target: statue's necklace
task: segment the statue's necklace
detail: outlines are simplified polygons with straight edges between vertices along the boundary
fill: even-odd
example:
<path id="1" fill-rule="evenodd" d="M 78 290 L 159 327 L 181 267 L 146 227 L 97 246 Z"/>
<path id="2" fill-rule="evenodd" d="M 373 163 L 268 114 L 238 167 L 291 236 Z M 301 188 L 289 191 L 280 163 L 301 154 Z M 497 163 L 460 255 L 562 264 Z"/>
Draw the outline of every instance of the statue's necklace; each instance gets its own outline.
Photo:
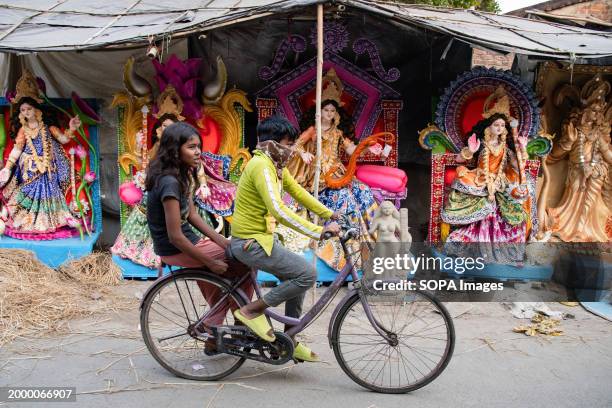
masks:
<path id="1" fill-rule="evenodd" d="M 39 124 L 36 128 L 32 129 L 27 124 L 24 128 L 24 132 L 26 136 L 26 142 L 30 148 L 31 152 L 31 156 L 35 163 L 36 163 L 37 169 L 40 173 L 44 173 L 47 169 L 49 161 L 49 149 L 46 131 L 45 127 Z M 38 154 L 32 140 L 36 138 L 40 132 L 41 138 L 42 136 L 41 142 L 43 150 L 43 154 L 42 159 Z"/>

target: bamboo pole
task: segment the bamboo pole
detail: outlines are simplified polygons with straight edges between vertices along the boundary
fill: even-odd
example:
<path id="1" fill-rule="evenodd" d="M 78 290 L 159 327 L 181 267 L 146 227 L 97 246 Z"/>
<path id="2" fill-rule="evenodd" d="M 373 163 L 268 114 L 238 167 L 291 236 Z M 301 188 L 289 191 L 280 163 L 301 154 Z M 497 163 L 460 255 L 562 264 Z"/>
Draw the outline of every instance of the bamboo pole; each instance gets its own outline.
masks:
<path id="1" fill-rule="evenodd" d="M 323 64 L 323 4 L 317 5 L 317 52 L 316 75 L 315 125 L 316 131 L 316 146 L 315 169 L 313 187 L 313 194 L 316 200 L 318 198 L 319 182 L 320 178 L 321 164 L 322 136 L 321 111 Z M 312 290 L 312 305 L 316 300 L 316 283 Z M 316 270 L 317 261 L 314 248 L 313 251 L 313 264 Z M 316 214 L 314 218 L 314 223 L 317 224 L 319 220 Z"/>

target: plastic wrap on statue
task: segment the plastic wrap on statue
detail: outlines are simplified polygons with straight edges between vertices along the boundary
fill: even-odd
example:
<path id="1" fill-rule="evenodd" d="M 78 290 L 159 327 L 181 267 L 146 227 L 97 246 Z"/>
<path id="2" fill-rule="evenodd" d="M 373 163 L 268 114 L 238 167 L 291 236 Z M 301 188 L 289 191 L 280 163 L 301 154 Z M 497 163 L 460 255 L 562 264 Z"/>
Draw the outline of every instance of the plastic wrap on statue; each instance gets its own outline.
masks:
<path id="1" fill-rule="evenodd" d="M 222 216 L 228 216 L 232 214 L 236 187 L 229 179 L 231 172 L 232 156 L 215 154 L 220 150 L 229 151 L 243 158 L 239 153 L 243 139 L 242 133 L 243 111 L 250 109 L 243 91 L 232 90 L 224 94 L 226 75 L 222 60 L 218 59 L 216 80 L 203 88 L 202 99 L 207 103 L 218 103 L 214 105 L 202 104 L 194 93 L 199 82 L 204 83 L 204 79 L 199 77 L 201 59 L 180 60 L 173 54 L 165 64 L 155 60 L 156 81 L 162 91 L 156 99 L 156 103 L 150 110 L 147 104 L 152 98 L 152 87 L 134 71 L 133 63 L 127 62 L 124 77 L 125 86 L 129 93 L 118 93 L 113 103 L 118 109 L 120 117 L 119 140 L 120 196 L 123 202 L 121 210 L 122 230 L 111 250 L 114 255 L 114 260 L 128 277 L 155 277 L 161 260 L 154 252 L 146 220 L 145 196 L 137 192 L 144 193 L 144 182 L 147 164 L 157 151 L 157 144 L 165 127 L 177 121 L 188 121 L 199 130 L 203 146 L 202 163 L 197 172 L 200 186 L 193 194 L 202 218 L 221 231 L 224 223 Z M 221 134 L 231 134 L 236 145 L 228 147 Z"/>
<path id="2" fill-rule="evenodd" d="M 542 237 L 550 237 L 550 241 L 564 241 L 573 243 L 563 246 L 570 255 L 568 262 L 562 262 L 575 272 L 566 276 L 594 277 L 589 285 L 582 285 L 574 292 L 584 307 L 597 314 L 610 316 L 612 309 L 610 287 L 612 268 L 611 256 L 612 226 L 612 148 L 610 136 L 610 126 L 612 122 L 612 90 L 612 65 L 573 65 L 551 61 L 539 64 L 537 72 L 536 91 L 542 103 L 542 128 L 546 133 L 555 135 L 552 151 L 542 163 L 543 182 L 540 191 L 538 207 Z"/>
<path id="3" fill-rule="evenodd" d="M 29 249 L 35 251 L 40 260 L 55 268 L 70 258 L 77 258 L 90 253 L 101 228 L 99 193 L 99 186 L 97 181 L 96 124 L 99 120 L 94 110 L 74 92 L 72 100 L 49 100 L 44 93 L 44 82 L 26 70 L 18 82 L 16 91 L 7 95 L 7 100 L 0 101 L 2 108 L 1 133 L 10 135 L 10 139 L 3 138 L 2 143 L 4 165 L 0 173 L 0 194 L 2 202 L 2 227 L 5 237 L 0 240 L 0 247 Z M 70 106 L 71 114 L 64 108 Z M 62 246 L 70 248 L 67 252 Z"/>
<path id="4" fill-rule="evenodd" d="M 362 228 L 364 241 L 371 241 L 368 231 L 369 223 L 377 200 L 392 199 L 399 207 L 399 201 L 405 197 L 407 177 L 403 171 L 397 169 L 398 114 L 402 107 L 401 95 L 388 85 L 399 78 L 399 70 L 392 68 L 386 71 L 382 66 L 376 45 L 367 38 L 358 38 L 353 43 L 353 50 L 357 55 L 367 53 L 375 72 L 371 73 L 342 58 L 339 54 L 349 45 L 349 33 L 344 25 L 334 22 L 325 24 L 324 77 L 323 83 L 322 110 L 332 110 L 331 126 L 324 126 L 322 137 L 321 171 L 319 189 L 319 200 L 330 209 L 342 211 L 354 211 Z M 299 35 L 291 35 L 280 44 L 272 65 L 262 67 L 259 72 L 260 78 L 271 82 L 257 94 L 258 117 L 260 121 L 273 114 L 281 114 L 303 132 L 296 144 L 299 153 L 288 166 L 298 182 L 309 189 L 313 189 L 315 148 L 314 113 L 316 70 L 316 62 L 314 58 L 279 76 L 279 70 L 291 50 L 298 53 L 305 51 L 307 40 Z M 376 148 L 366 148 L 357 161 L 357 165 L 347 173 L 346 163 L 358 144 L 370 135 L 385 132 L 393 136 Z M 328 241 L 317 248 L 317 255 L 334 269 L 342 268 L 344 260 L 332 241 Z M 326 173 L 330 179 L 348 179 L 341 188 L 332 188 L 326 184 Z M 300 240 L 290 234 L 291 240 Z"/>
<path id="5" fill-rule="evenodd" d="M 446 91 L 437 110 L 437 123 L 442 129 L 432 125 L 421 132 L 420 141 L 423 148 L 432 149 L 432 175 L 431 210 L 428 240 L 435 245 L 443 241 L 445 253 L 467 256 L 486 256 L 489 263 L 503 265 L 522 264 L 525 260 L 525 242 L 537 233 L 536 183 L 540 162 L 531 158 L 550 152 L 550 140 L 535 135 L 539 112 L 531 92 L 519 79 L 508 73 L 490 69 L 477 68 L 459 77 Z M 515 277 L 522 273 L 522 278 L 539 278 L 538 272 L 522 269 Z"/>
<path id="6" fill-rule="evenodd" d="M 610 134 L 612 119 L 612 103 L 609 99 L 611 88 L 610 82 L 603 79 L 602 74 L 597 74 L 580 87 L 568 84 L 561 85 L 556 91 L 555 104 L 562 105 L 569 99 L 572 107 L 567 118 L 562 123 L 560 134 L 555 141 L 552 151 L 546 161 L 546 167 L 567 159 L 567 174 L 561 198 L 557 204 L 546 209 L 544 229 L 551 232 L 553 237 L 566 242 L 612 242 L 612 234 L 610 227 L 612 220 L 612 180 L 610 173 L 612 166 L 612 148 Z M 548 200 L 547 190 L 543 190 L 541 199 Z"/>

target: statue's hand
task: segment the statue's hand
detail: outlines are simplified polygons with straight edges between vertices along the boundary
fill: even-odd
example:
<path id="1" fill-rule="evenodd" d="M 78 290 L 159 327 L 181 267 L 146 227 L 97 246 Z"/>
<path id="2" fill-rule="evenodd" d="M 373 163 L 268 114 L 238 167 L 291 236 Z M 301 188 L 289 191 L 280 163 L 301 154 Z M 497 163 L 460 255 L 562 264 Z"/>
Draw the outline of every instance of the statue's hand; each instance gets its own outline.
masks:
<path id="1" fill-rule="evenodd" d="M 381 155 L 381 154 L 383 151 L 383 147 L 378 143 L 375 144 L 369 147 L 370 152 L 377 156 Z"/>
<path id="2" fill-rule="evenodd" d="M 308 152 L 304 152 L 300 154 L 300 155 L 305 164 L 309 164 L 313 161 L 314 157 L 314 155 Z"/>
<path id="3" fill-rule="evenodd" d="M 330 217 L 331 220 L 336 221 L 340 219 L 343 214 L 341 211 L 335 211 Z"/>
<path id="4" fill-rule="evenodd" d="M 571 121 L 567 124 L 566 131 L 566 135 L 568 139 L 572 142 L 575 142 L 573 141 L 577 140 L 578 134 L 577 130 L 572 122 Z"/>
<path id="5" fill-rule="evenodd" d="M 2 168 L 4 169 L 0 170 L 0 188 L 4 187 L 10 178 L 11 172 L 8 168 Z"/>
<path id="6" fill-rule="evenodd" d="M 521 148 L 526 148 L 528 141 L 528 137 L 526 136 L 519 136 L 517 139 L 519 144 Z"/>
<path id="7" fill-rule="evenodd" d="M 77 130 L 81 125 L 81 121 L 78 117 L 74 117 L 70 119 L 69 124 L 69 128 L 71 132 L 73 132 Z"/>
<path id="8" fill-rule="evenodd" d="M 480 140 L 477 138 L 475 132 L 468 140 L 468 145 L 469 149 L 472 153 L 476 153 L 480 147 Z"/>
<path id="9" fill-rule="evenodd" d="M 513 119 L 510 123 L 510 127 L 514 129 L 515 129 L 516 127 L 517 129 L 519 124 L 517 119 Z"/>

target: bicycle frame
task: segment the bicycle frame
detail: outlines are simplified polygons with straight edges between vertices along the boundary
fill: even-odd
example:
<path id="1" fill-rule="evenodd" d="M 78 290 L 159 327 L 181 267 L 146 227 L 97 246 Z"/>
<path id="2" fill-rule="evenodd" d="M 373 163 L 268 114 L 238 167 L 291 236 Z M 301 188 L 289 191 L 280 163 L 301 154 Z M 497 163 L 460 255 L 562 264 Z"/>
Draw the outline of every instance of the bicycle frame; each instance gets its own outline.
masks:
<path id="1" fill-rule="evenodd" d="M 330 286 L 317 301 L 308 312 L 304 314 L 301 318 L 293 318 L 279 313 L 269 308 L 265 310 L 265 315 L 274 320 L 291 327 L 285 333 L 292 337 L 303 330 L 316 319 L 320 312 L 324 309 L 337 293 L 348 276 L 352 276 L 354 282 L 358 281 L 359 277 L 354 267 L 350 256 L 346 256 L 346 265 L 338 274 Z M 230 284 L 231 290 L 236 293 L 247 303 L 251 301 L 240 287 L 247 279 L 251 279 L 254 284 L 255 290 L 258 298 L 261 298 L 261 289 L 257 282 L 257 271 L 252 269 L 249 274 L 242 277 Z M 368 319 L 377 333 L 388 341 L 392 341 L 390 337 L 391 332 L 385 328 L 374 316 L 366 298 L 360 295 L 360 300 Z M 197 327 L 206 320 L 207 316 L 217 311 L 227 300 L 229 294 L 225 293 L 221 298 L 211 309 L 200 318 L 196 324 Z M 343 251 L 347 255 L 346 241 L 341 240 Z M 344 301 L 346 301 L 351 296 L 347 296 Z"/>

